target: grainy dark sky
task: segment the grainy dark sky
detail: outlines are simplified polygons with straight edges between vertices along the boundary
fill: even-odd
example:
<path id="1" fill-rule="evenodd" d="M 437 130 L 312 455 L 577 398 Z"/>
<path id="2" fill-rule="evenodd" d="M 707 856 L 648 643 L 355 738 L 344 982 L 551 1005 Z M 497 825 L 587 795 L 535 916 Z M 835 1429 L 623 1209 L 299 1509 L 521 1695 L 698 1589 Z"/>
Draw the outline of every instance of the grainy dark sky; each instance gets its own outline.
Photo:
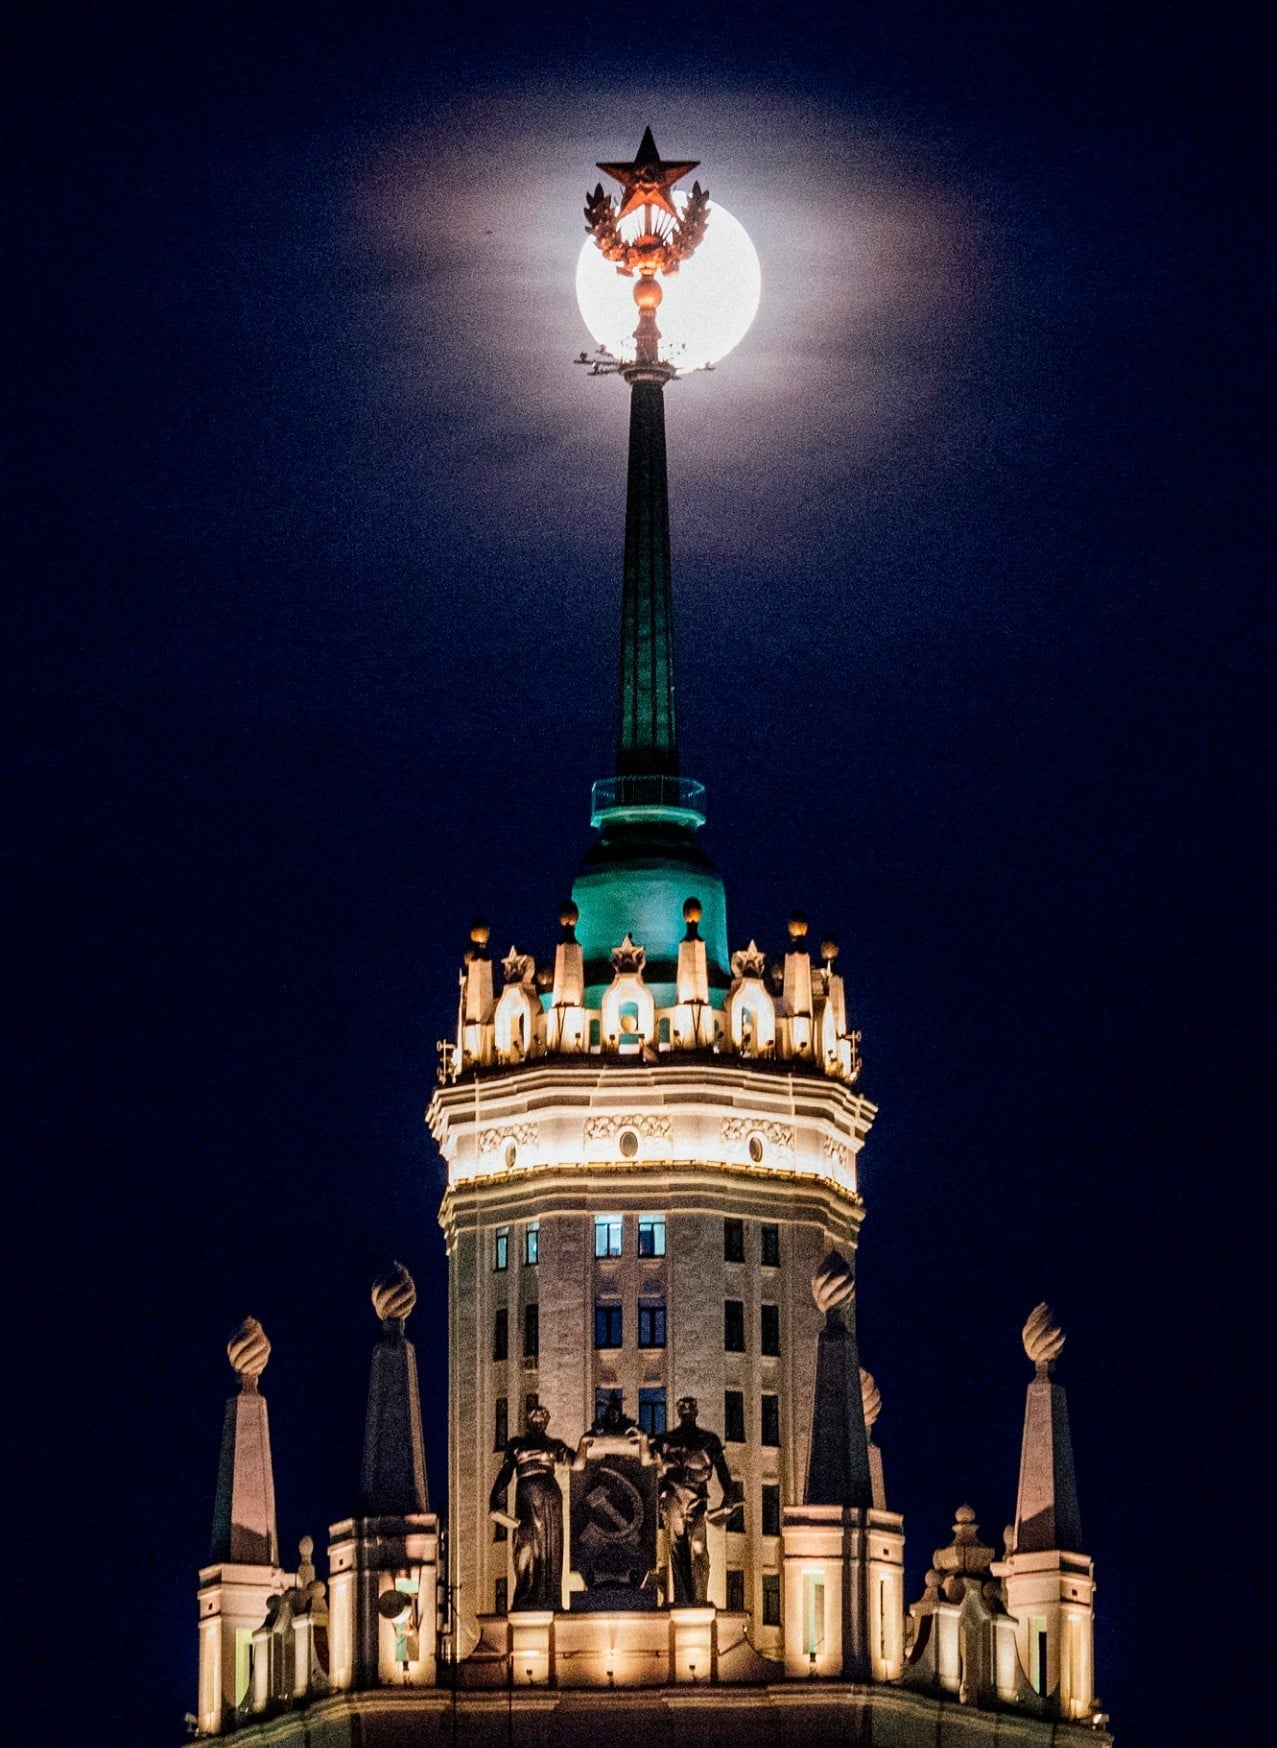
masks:
<path id="1" fill-rule="evenodd" d="M 571 274 L 595 159 L 629 155 L 649 121 L 666 156 L 688 154 L 758 242 L 765 282 L 757 327 L 724 367 L 668 391 L 683 767 L 705 781 L 733 942 L 778 943 L 793 905 L 839 936 L 879 1118 L 864 1158 L 863 1355 L 880 1380 L 890 1502 L 905 1512 L 912 1591 L 963 1501 L 995 1538 L 1012 1510 L 1024 1373 L 1018 1326 L 1041 1296 L 1062 1318 L 1087 1545 L 1098 1561 L 1100 1688 L 1125 1744 L 1184 1739 L 1247 1700 L 1220 1683 L 1260 1616 L 1246 1549 L 1260 1454 L 1248 1434 L 1266 1372 L 1249 1295 L 1270 1199 L 1257 1113 L 1273 1040 L 1265 959 L 1268 545 L 1260 536 L 1265 267 L 1262 43 L 1242 9 L 990 5 L 656 11 L 341 9 L 269 5 L 26 8 L 19 20 L 7 227 L 19 261 L 10 368 L 21 423 L 11 470 L 11 961 L 19 979 L 7 1175 L 18 1286 L 12 1415 L 25 1465 L 10 1499 L 38 1533 L 19 1595 L 8 1715 L 57 1708 L 102 1744 L 177 1741 L 195 1690 L 194 1583 L 209 1531 L 229 1327 L 251 1310 L 267 1325 L 281 1531 L 288 1548 L 352 1508 L 377 1268 L 400 1254 L 423 1289 L 415 1323 L 440 1496 L 445 1360 L 438 1165 L 421 1125 L 470 915 L 488 913 L 498 945 L 543 950 L 588 835 L 588 783 L 609 769 L 623 502 L 625 392 L 583 374 Z"/>

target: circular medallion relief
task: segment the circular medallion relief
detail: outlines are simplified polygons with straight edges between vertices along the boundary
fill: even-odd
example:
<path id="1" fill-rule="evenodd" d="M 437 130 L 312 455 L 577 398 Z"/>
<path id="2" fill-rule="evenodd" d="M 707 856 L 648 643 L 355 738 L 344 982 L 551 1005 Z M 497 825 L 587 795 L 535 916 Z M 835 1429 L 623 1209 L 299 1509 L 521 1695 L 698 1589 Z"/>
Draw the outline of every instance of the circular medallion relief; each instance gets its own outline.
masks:
<path id="1" fill-rule="evenodd" d="M 639 1148 L 639 1135 L 634 1129 L 625 1129 L 620 1133 L 618 1146 L 623 1158 L 632 1159 L 637 1155 Z"/>
<path id="2" fill-rule="evenodd" d="M 763 1137 L 755 1133 L 750 1136 L 748 1142 L 748 1154 L 751 1161 L 756 1164 L 762 1163 L 764 1157 L 765 1147 Z"/>

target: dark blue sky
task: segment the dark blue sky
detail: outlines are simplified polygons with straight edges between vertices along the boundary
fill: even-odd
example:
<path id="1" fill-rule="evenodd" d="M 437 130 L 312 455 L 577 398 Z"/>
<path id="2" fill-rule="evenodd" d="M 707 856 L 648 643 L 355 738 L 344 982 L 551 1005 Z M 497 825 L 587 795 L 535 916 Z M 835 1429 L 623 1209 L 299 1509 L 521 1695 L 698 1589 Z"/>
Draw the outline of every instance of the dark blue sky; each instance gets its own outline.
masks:
<path id="1" fill-rule="evenodd" d="M 625 393 L 582 374 L 571 272 L 595 158 L 626 156 L 649 121 L 666 156 L 686 153 L 759 242 L 765 297 L 754 333 L 720 370 L 668 391 L 683 768 L 705 781 L 733 942 L 778 943 L 793 905 L 839 936 L 879 1118 L 864 1160 L 861 1337 L 886 1403 L 880 1427 L 892 1505 L 905 1512 L 912 1590 L 963 1501 L 995 1537 L 1012 1510 L 1024 1373 L 1019 1323 L 1046 1296 L 1064 1323 L 1084 1526 L 1098 1564 L 1100 1688 L 1125 1744 L 1173 1740 L 1237 1702 L 1219 1684 L 1249 1634 L 1257 1420 L 1266 1372 L 1250 1297 L 1270 1200 L 1257 1112 L 1273 1042 L 1266 961 L 1268 568 L 1258 523 L 1266 345 L 1262 46 L 1241 10 L 907 5 L 797 14 L 468 10 L 445 27 L 397 6 L 360 13 L 273 6 L 29 9 L 19 26 L 18 122 L 7 168 L 19 311 L 10 331 L 21 425 L 13 463 L 11 914 L 20 986 L 8 1174 L 19 1283 L 20 1516 L 41 1528 L 32 1570 L 88 1601 L 16 1667 L 10 1707 L 79 1690 L 97 1742 L 177 1741 L 195 1686 L 194 1586 L 210 1523 L 229 1328 L 249 1310 L 267 1325 L 282 1538 L 290 1549 L 353 1506 L 376 1269 L 399 1254 L 423 1287 L 415 1324 L 440 1495 L 445 1360 L 438 1168 L 421 1123 L 471 914 L 490 915 L 496 944 L 543 951 L 588 835 L 588 783 L 609 769 L 623 505 Z"/>

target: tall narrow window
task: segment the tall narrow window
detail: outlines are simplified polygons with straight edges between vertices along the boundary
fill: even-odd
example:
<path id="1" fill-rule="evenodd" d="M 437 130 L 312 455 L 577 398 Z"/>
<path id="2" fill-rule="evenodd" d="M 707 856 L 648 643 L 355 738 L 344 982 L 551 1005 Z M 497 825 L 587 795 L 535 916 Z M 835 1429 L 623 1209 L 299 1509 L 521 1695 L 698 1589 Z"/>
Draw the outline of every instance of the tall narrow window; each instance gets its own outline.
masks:
<path id="1" fill-rule="evenodd" d="M 727 1218 L 724 1222 L 724 1257 L 726 1261 L 744 1261 L 744 1224 L 742 1220 Z"/>
<path id="2" fill-rule="evenodd" d="M 726 1522 L 726 1530 L 733 1533 L 742 1534 L 746 1533 L 746 1524 L 745 1507 L 743 1501 L 738 1501 L 733 1508 Z"/>
<path id="3" fill-rule="evenodd" d="M 745 1420 L 743 1391 L 729 1390 L 725 1392 L 724 1404 L 725 1440 L 729 1442 L 741 1443 L 745 1442 Z"/>
<path id="4" fill-rule="evenodd" d="M 806 1656 L 813 1657 L 823 1652 L 825 1636 L 825 1586 L 823 1573 L 808 1572 L 804 1576 L 803 1619 L 803 1649 Z"/>
<path id="5" fill-rule="evenodd" d="M 505 1361 L 508 1356 L 508 1310 L 503 1307 L 496 1310 L 494 1317 L 492 1355 L 493 1361 Z"/>
<path id="6" fill-rule="evenodd" d="M 878 1638 L 879 1656 L 884 1659 L 888 1656 L 888 1627 L 890 1591 L 888 1577 L 880 1575 L 878 1591 Z"/>
<path id="7" fill-rule="evenodd" d="M 724 1305 L 724 1349 L 730 1352 L 745 1352 L 745 1341 L 744 1306 L 741 1300 L 725 1300 Z"/>
<path id="8" fill-rule="evenodd" d="M 761 1533 L 768 1536 L 779 1536 L 781 1532 L 781 1513 L 780 1488 L 778 1484 L 764 1484 L 761 1491 L 762 1504 L 761 1509 Z"/>
<path id="9" fill-rule="evenodd" d="M 618 1348 L 622 1346 L 622 1307 L 619 1302 L 605 1301 L 597 1301 L 595 1307 L 595 1347 L 601 1349 Z"/>
<path id="10" fill-rule="evenodd" d="M 760 1230 L 760 1259 L 763 1267 L 778 1267 L 780 1263 L 780 1247 L 779 1226 L 775 1224 L 763 1224 Z"/>
<path id="11" fill-rule="evenodd" d="M 524 1358 L 536 1358 L 539 1354 L 539 1305 L 535 1301 L 525 1305 L 524 1316 Z"/>
<path id="12" fill-rule="evenodd" d="M 742 1568 L 728 1568 L 726 1575 L 726 1607 L 729 1612 L 743 1613 L 745 1609 L 745 1575 Z"/>
<path id="13" fill-rule="evenodd" d="M 505 1575 L 495 1579 L 494 1592 L 494 1612 L 498 1615 L 504 1615 L 508 1613 L 508 1579 Z"/>
<path id="14" fill-rule="evenodd" d="M 1047 1625 L 1045 1617 L 1033 1616 L 1031 1620 L 1030 1641 L 1031 1683 L 1038 1695 L 1045 1695 L 1048 1690 L 1048 1646 Z"/>
<path id="15" fill-rule="evenodd" d="M 663 1348 L 666 1344 L 666 1309 L 664 1300 L 640 1299 L 638 1309 L 638 1344 L 640 1348 Z"/>
<path id="16" fill-rule="evenodd" d="M 639 1391 L 639 1427 L 651 1437 L 666 1431 L 666 1393 L 664 1387 L 641 1387 Z"/>
<path id="17" fill-rule="evenodd" d="M 595 1216 L 594 1226 L 595 1232 L 594 1253 L 596 1258 L 607 1257 L 619 1257 L 622 1253 L 622 1218 L 619 1214 Z"/>
<path id="18" fill-rule="evenodd" d="M 508 1402 L 505 1396 L 496 1398 L 494 1418 L 494 1450 L 502 1452 L 509 1441 Z"/>
<path id="19" fill-rule="evenodd" d="M 525 1424 L 526 1426 L 527 1416 L 531 1410 L 539 1405 L 539 1394 L 536 1392 L 528 1392 L 525 1396 Z"/>
<path id="20" fill-rule="evenodd" d="M 526 1225 L 524 1233 L 524 1261 L 526 1266 L 536 1266 L 539 1262 L 539 1245 L 540 1229 L 539 1222 L 531 1222 Z"/>
<path id="21" fill-rule="evenodd" d="M 760 1332 L 760 1350 L 763 1355 L 779 1356 L 780 1348 L 779 1306 L 774 1304 L 762 1304 L 761 1309 Z"/>
<path id="22" fill-rule="evenodd" d="M 781 1624 L 781 1609 L 780 1576 L 778 1572 L 763 1573 L 763 1625 L 779 1627 Z"/>
<path id="23" fill-rule="evenodd" d="M 779 1396 L 772 1394 L 764 1394 L 761 1399 L 761 1443 L 765 1446 L 778 1447 L 781 1443 L 780 1432 Z"/>
<path id="24" fill-rule="evenodd" d="M 664 1215 L 641 1215 L 638 1224 L 638 1256 L 643 1257 L 663 1257 L 666 1252 L 666 1224 Z"/>
<path id="25" fill-rule="evenodd" d="M 494 1269 L 499 1272 L 507 1269 L 508 1265 L 509 1243 L 509 1228 L 504 1226 L 496 1229 L 494 1237 Z"/>

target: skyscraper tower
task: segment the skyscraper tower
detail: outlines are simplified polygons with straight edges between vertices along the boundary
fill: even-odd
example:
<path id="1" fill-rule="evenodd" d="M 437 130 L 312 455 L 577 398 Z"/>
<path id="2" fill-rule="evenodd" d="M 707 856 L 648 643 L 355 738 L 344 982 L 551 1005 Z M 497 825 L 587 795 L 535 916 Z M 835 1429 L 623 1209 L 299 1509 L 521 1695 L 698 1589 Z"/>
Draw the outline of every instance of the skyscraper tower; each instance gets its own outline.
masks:
<path id="1" fill-rule="evenodd" d="M 1093 1567 L 1081 1541 L 1065 1396 L 1051 1373 L 1064 1339 L 1042 1305 L 1023 1331 L 1036 1376 L 1029 1386 L 1016 1517 L 1002 1562 L 981 1541 L 972 1508 L 958 1509 L 952 1546 L 937 1549 L 921 1600 L 905 1609 L 902 1518 L 889 1508 L 883 1453 L 872 1436 L 882 1399 L 858 1352 L 855 1258 L 864 1211 L 858 1163 L 873 1121 L 834 938 L 812 955 L 806 918 L 794 912 L 779 958 L 729 934 L 723 879 L 701 844 L 703 788 L 682 774 L 677 730 L 664 393 L 678 373 L 661 348 L 662 282 L 697 252 L 716 216 L 698 183 L 686 199 L 671 191 L 697 164 L 661 160 L 649 129 L 633 162 L 599 165 L 623 190 L 618 203 L 597 187 L 586 203 L 587 228 L 603 257 L 632 281 L 637 323 L 630 346 L 593 364 L 629 387 L 630 419 L 614 774 L 593 785 L 589 844 L 560 913 L 558 943 L 540 958 L 511 944 L 496 976 L 489 924 L 476 920 L 460 972 L 455 1036 L 444 1042 L 427 1121 L 447 1168 L 440 1217 L 449 1256 L 447 1558 L 427 1494 L 415 1350 L 404 1331 L 416 1288 L 398 1263 L 372 1287 L 383 1336 L 374 1350 L 357 1513 L 330 1526 L 328 1586 L 316 1576 L 307 1539 L 296 1574 L 279 1571 L 267 1422 L 257 1387 L 267 1345 L 250 1319 L 230 1345 L 243 1390 L 228 1409 L 212 1558 L 202 1575 L 200 1731 L 212 1735 L 296 1710 L 297 1729 L 272 1721 L 269 1739 L 434 1740 L 451 1708 L 452 1741 L 514 1740 L 516 1713 L 534 1713 L 538 1741 L 589 1739 L 643 1707 L 644 1728 L 906 1747 L 922 1740 L 1039 1745 L 1108 1740 L 1092 1689 Z"/>
<path id="2" fill-rule="evenodd" d="M 709 1530 L 710 1600 L 753 1618 L 757 1649 L 780 1655 L 781 1509 L 801 1497 L 809 1456 L 818 1314 L 808 1284 L 831 1246 L 853 1258 L 862 1212 L 855 1166 L 875 1109 L 855 1088 L 859 1063 L 832 940 L 813 967 L 802 917 L 792 918 L 784 963 L 770 968 L 752 939 L 730 952 L 723 879 L 700 844 L 702 786 L 680 776 L 663 393 L 676 372 L 659 357 L 657 259 L 666 260 L 704 216 L 700 186 L 680 219 L 667 189 L 696 165 L 661 163 L 648 132 L 634 165 L 602 166 L 623 181 L 625 209 L 644 210 L 644 226 L 628 257 L 639 314 L 634 359 L 618 367 L 631 395 L 615 776 L 595 784 L 591 821 L 598 833 L 576 875 L 552 969 L 512 946 L 496 989 L 485 927 L 476 928 L 464 972 L 456 1049 L 428 1116 L 449 1171 L 442 1212 L 450 1264 L 450 1559 L 459 1597 L 461 1649 L 513 1590 L 509 1543 L 494 1539 L 486 1502 L 493 1458 L 537 1401 L 557 1434 L 575 1441 L 613 1392 L 647 1434 L 665 1432 L 680 1398 L 695 1397 L 702 1422 L 720 1434 L 741 1496 L 733 1512 Z"/>

